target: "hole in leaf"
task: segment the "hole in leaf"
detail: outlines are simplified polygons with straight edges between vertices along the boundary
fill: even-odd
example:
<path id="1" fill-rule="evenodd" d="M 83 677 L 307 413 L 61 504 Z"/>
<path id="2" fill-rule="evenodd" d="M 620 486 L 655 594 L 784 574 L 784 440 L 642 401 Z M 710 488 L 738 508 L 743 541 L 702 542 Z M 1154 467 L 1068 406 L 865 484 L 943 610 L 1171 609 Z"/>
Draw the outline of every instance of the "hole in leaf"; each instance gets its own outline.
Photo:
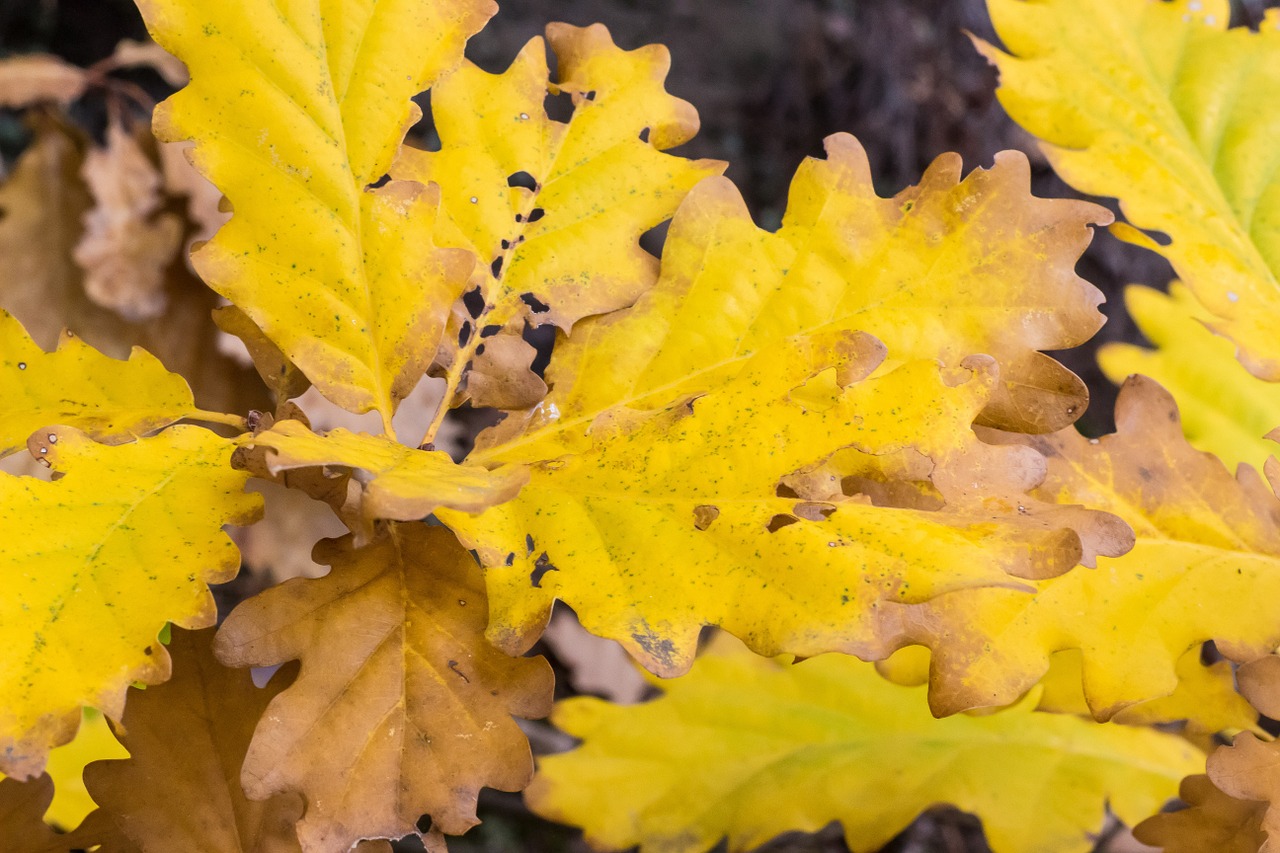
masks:
<path id="1" fill-rule="evenodd" d="M 650 127 L 645 127 L 640 131 L 639 136 L 640 141 L 648 144 L 650 137 Z"/>
<path id="2" fill-rule="evenodd" d="M 538 221 L 545 215 L 545 211 L 541 208 L 535 208 L 529 212 L 527 220 L 530 224 Z"/>
<path id="3" fill-rule="evenodd" d="M 785 514 L 777 514 L 771 519 L 767 526 L 768 532 L 772 533 L 784 527 L 797 523 L 799 519 L 793 515 Z"/>
<path id="4" fill-rule="evenodd" d="M 780 483 L 775 490 L 776 497 L 787 498 L 798 498 L 799 496 L 797 492 L 787 485 Z"/>
<path id="5" fill-rule="evenodd" d="M 478 345 L 475 351 L 475 355 L 479 356 L 483 355 L 485 349 L 485 345 L 483 344 Z"/>
<path id="6" fill-rule="evenodd" d="M 503 326 L 491 324 L 483 327 L 480 333 L 482 338 L 486 338 L 491 337 L 497 334 L 501 331 L 502 327 Z"/>
<path id="7" fill-rule="evenodd" d="M 421 833 L 425 834 L 430 831 L 432 824 L 432 819 L 430 814 L 424 814 L 419 818 L 415 824 L 415 828 Z"/>
<path id="8" fill-rule="evenodd" d="M 531 585 L 535 588 L 541 588 L 541 581 L 547 572 L 559 570 L 555 566 L 550 563 L 547 553 L 544 551 L 536 559 L 534 568 L 530 575 Z"/>
<path id="9" fill-rule="evenodd" d="M 697 530 L 702 531 L 707 530 L 720 514 L 718 507 L 711 505 L 699 505 L 694 507 L 694 525 Z"/>
<path id="10" fill-rule="evenodd" d="M 530 534 L 526 534 L 526 555 L 532 554 L 535 547 L 535 543 L 533 538 Z"/>
<path id="11" fill-rule="evenodd" d="M 474 288 L 464 293 L 462 299 L 465 307 L 472 318 L 476 319 L 483 313 L 485 306 L 483 297 L 479 288 Z"/>
<path id="12" fill-rule="evenodd" d="M 384 174 L 379 178 L 366 186 L 366 190 L 375 190 L 385 185 L 391 181 L 391 176 L 388 174 Z"/>
<path id="13" fill-rule="evenodd" d="M 524 293 L 520 298 L 528 305 L 532 312 L 536 314 L 549 312 L 549 305 L 540 301 L 531 293 Z"/>
<path id="14" fill-rule="evenodd" d="M 548 325 L 534 327 L 527 324 L 522 333 L 522 338 L 533 347 L 537 353 L 530 366 L 531 371 L 540 376 L 544 376 L 552 354 L 556 338 L 556 331 L 554 326 Z"/>
<path id="15" fill-rule="evenodd" d="M 510 241 L 504 238 L 501 242 L 501 249 L 505 250 L 509 249 L 511 245 Z"/>
<path id="16" fill-rule="evenodd" d="M 458 341 L 458 346 L 462 347 L 466 346 L 472 331 L 472 325 L 470 320 L 463 323 L 463 324 L 459 332 Z"/>
<path id="17" fill-rule="evenodd" d="M 569 94 L 561 92 L 553 94 L 549 93 L 544 100 L 544 109 L 548 117 L 555 121 L 565 123 L 569 122 L 573 116 L 574 106 L 572 98 Z"/>
<path id="18" fill-rule="evenodd" d="M 512 566 L 514 562 L 516 556 L 514 552 L 509 552 L 504 561 L 504 565 L 508 566 Z"/>
<path id="19" fill-rule="evenodd" d="M 509 187 L 521 187 L 536 192 L 539 187 L 537 182 L 531 174 L 525 171 L 518 171 L 508 176 L 507 183 Z"/>
<path id="20" fill-rule="evenodd" d="M 493 260 L 491 267 L 491 272 L 494 278 L 500 277 L 503 265 L 503 258 L 499 256 Z"/>
<path id="21" fill-rule="evenodd" d="M 596 90 L 590 90 L 583 95 L 585 100 L 590 101 L 595 101 L 597 94 Z"/>

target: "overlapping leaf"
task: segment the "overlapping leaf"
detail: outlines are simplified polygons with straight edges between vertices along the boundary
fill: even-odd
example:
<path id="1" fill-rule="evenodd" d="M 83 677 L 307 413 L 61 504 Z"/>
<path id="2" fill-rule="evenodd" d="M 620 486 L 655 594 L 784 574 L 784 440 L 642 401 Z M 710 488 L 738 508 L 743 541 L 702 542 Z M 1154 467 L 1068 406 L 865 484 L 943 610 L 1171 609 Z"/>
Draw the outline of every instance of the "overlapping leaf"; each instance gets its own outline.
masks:
<path id="1" fill-rule="evenodd" d="M 169 675 L 169 658 L 155 637 L 167 622 L 190 628 L 212 624 L 216 609 L 206 584 L 228 580 L 239 570 L 239 555 L 221 526 L 251 522 L 260 510 L 260 498 L 242 491 L 248 476 L 229 467 L 231 443 L 202 428 L 178 426 L 153 437 L 114 447 L 96 443 L 72 427 L 51 427 L 31 449 L 65 476 L 54 482 L 8 475 L 0 476 L 0 567 L 6 592 L 0 600 L 0 691 L 6 698 L 0 710 L 0 770 L 24 778 L 40 772 L 49 749 L 71 739 L 80 720 L 81 705 L 91 705 L 118 720 L 129 683 L 162 681 Z"/>
<path id="2" fill-rule="evenodd" d="M 871 665 L 841 655 L 826 655 L 792 666 L 761 659 L 725 643 L 700 660 L 689 675 L 663 684 L 666 696 L 641 706 L 617 707 L 596 699 L 572 699 L 558 705 L 552 720 L 585 743 L 573 753 L 543 759 L 527 798 L 538 813 L 584 827 L 589 840 L 605 849 L 641 845 L 642 852 L 701 853 L 727 835 L 729 850 L 748 850 L 787 830 L 815 831 L 834 819 L 842 822 L 850 850 L 876 851 L 932 804 L 947 802 L 979 815 L 995 853 L 1090 851 L 1107 807 L 1129 822 L 1151 812 L 1173 794 L 1181 773 L 1201 767 L 1201 754 L 1174 736 L 1033 712 L 1026 704 L 990 716 L 933 719 L 924 706 L 922 690 L 891 685 L 879 678 Z"/>
<path id="3" fill-rule="evenodd" d="M 546 36 L 557 56 L 558 82 L 550 83 L 543 39 L 531 39 L 505 74 L 491 75 L 466 61 L 432 90 L 432 111 L 442 150 L 433 153 L 404 149 L 392 172 L 393 176 L 442 186 L 441 243 L 469 249 L 479 260 L 471 279 L 486 307 L 469 328 L 472 335 L 504 329 L 518 336 L 526 316 L 535 324 L 552 323 L 566 330 L 582 317 L 628 306 L 657 278 L 657 261 L 638 245 L 644 231 L 670 218 L 682 198 L 701 178 L 722 172 L 724 162 L 691 161 L 661 152 L 691 139 L 699 123 L 694 107 L 663 90 L 671 59 L 665 47 L 651 45 L 628 52 L 617 48 L 603 25 L 581 28 L 552 23 Z M 536 402 L 479 383 L 467 389 L 478 404 L 518 409 Z M 574 113 L 566 123 L 550 119 L 544 105 L 549 93 L 573 98 Z M 532 295 L 547 310 L 531 315 L 521 296 Z M 497 376 L 477 360 L 479 375 Z M 473 338 L 466 359 L 477 346 Z"/>
<path id="4" fill-rule="evenodd" d="M 322 436 L 312 432 L 298 420 L 283 420 L 269 430 L 244 439 L 244 444 L 271 449 L 266 462 L 272 472 L 305 467 L 344 467 L 369 472 L 364 490 L 363 511 L 366 517 L 407 521 L 422 519 L 441 507 L 467 512 L 476 512 L 514 497 L 529 478 L 527 471 L 515 465 L 490 472 L 481 466 L 455 464 L 446 452 L 414 449 L 384 437 L 335 429 Z"/>
<path id="5" fill-rule="evenodd" d="M 1276 140 L 1280 130 L 1280 102 L 1263 94 L 1280 89 L 1280 12 L 1271 9 L 1256 32 L 1243 28 L 1226 30 L 1232 8 L 1227 0 L 1086 0 L 987 0 L 993 23 L 1009 54 L 983 44 L 983 52 L 1001 68 L 1000 100 L 1014 119 L 1040 138 L 1055 169 L 1070 184 L 1093 195 L 1118 197 L 1127 220 L 1137 228 L 1161 232 L 1172 241 L 1163 246 L 1130 228 L 1120 233 L 1165 256 L 1213 318 L 1213 326 L 1240 346 L 1242 361 L 1262 379 L 1280 380 L 1280 349 L 1274 329 L 1280 320 L 1280 179 Z"/>
<path id="6" fill-rule="evenodd" d="M 1110 343 L 1099 351 L 1099 363 L 1111 381 L 1119 383 L 1136 372 L 1153 378 L 1169 391 L 1178 403 L 1186 436 L 1194 447 L 1214 453 L 1232 470 L 1243 461 L 1260 470 L 1277 448 L 1263 437 L 1280 423 L 1280 385 L 1255 378 L 1235 358 L 1236 348 L 1227 340 L 1214 334 L 1204 325 L 1212 319 L 1182 284 L 1174 282 L 1168 297 L 1147 287 L 1133 286 L 1126 291 L 1126 306 L 1143 333 L 1158 348 L 1153 350 L 1122 343 Z"/>
<path id="7" fill-rule="evenodd" d="M 764 653 L 853 649 L 866 636 L 881 599 L 921 600 L 946 588 L 1056 574 L 1096 547 L 1091 529 L 1083 551 L 1070 522 L 1034 516 L 1027 495 L 1043 462 L 1033 453 L 985 457 L 969 426 L 997 397 L 1023 404 L 1013 422 L 1027 427 L 1070 420 L 1081 400 L 1047 393 L 1033 375 L 1050 361 L 1034 349 L 1087 336 L 1098 325 L 1097 294 L 1070 269 L 1094 222 L 1106 217 L 1091 205 L 1040 201 L 1026 194 L 1027 164 L 1017 155 L 1000 156 L 995 168 L 958 182 L 958 162 L 945 158 L 915 187 L 888 201 L 874 196 L 864 155 L 850 137 L 828 139 L 831 161 L 807 161 L 796 180 L 785 225 L 776 236 L 755 228 L 731 184 L 710 178 L 692 192 L 672 224 L 659 283 L 633 309 L 581 322 L 552 359 L 550 397 L 526 418 L 515 414 L 485 437 L 477 462 L 529 464 L 532 479 L 520 497 L 477 515 L 439 514 L 484 559 L 494 614 L 490 635 L 506 649 L 524 649 L 540 631 L 555 597 L 569 602 L 592 632 L 618 639 L 652 671 L 672 675 L 687 668 L 700 626 L 719 623 Z M 951 458 L 956 467 L 948 512 L 880 507 L 842 494 L 837 470 L 822 489 L 782 481 L 847 446 L 873 454 L 916 452 L 927 471 Z M 884 355 L 880 343 L 854 329 L 884 337 L 892 363 L 867 380 Z M 987 358 L 956 364 L 973 352 L 997 353 L 998 366 Z"/>
<path id="8" fill-rule="evenodd" d="M 192 633 L 176 630 L 168 647 L 173 656 L 174 676 L 168 683 L 131 694 L 122 722 L 123 742 L 131 755 L 125 760 L 98 761 L 84 771 L 87 788 L 102 808 L 96 818 L 108 822 L 142 850 L 210 850 L 252 853 L 297 853 L 301 850 L 293 825 L 302 813 L 302 800 L 296 795 L 279 795 L 260 802 L 247 799 L 241 787 L 239 770 L 259 716 L 281 689 L 279 675 L 264 689 L 256 689 L 248 672 L 223 668 L 211 654 L 212 630 Z"/>
<path id="9" fill-rule="evenodd" d="M 53 423 L 78 427 L 102 442 L 123 443 L 197 412 L 188 384 L 181 376 L 168 372 L 153 355 L 136 348 L 126 363 L 106 357 L 71 334 L 64 332 L 55 351 L 47 353 L 37 346 L 14 316 L 0 309 L 0 435 L 0 455 L 6 455 L 24 446 L 32 431 Z"/>
<path id="10" fill-rule="evenodd" d="M 459 834 L 475 824 L 476 797 L 481 786 L 518 791 L 533 774 L 528 744 L 510 715 L 541 717 L 549 711 L 552 675 L 544 660 L 510 658 L 487 645 L 483 633 L 488 613 L 479 568 L 446 529 L 418 524 L 392 525 L 383 537 L 358 550 L 350 537 L 317 546 L 316 559 L 334 566 L 330 574 L 318 580 L 293 579 L 236 608 L 222 628 L 215 647 L 221 660 L 232 665 L 271 664 L 301 658 L 301 674 L 268 707 L 244 761 L 243 782 L 251 798 L 292 790 L 303 794 L 308 804 L 298 832 L 305 849 L 346 849 L 362 837 L 396 838 L 415 832 L 420 814 L 430 813 L 433 832 Z"/>
<path id="11" fill-rule="evenodd" d="M 1262 802 L 1236 799 L 1220 791 L 1204 773 L 1185 778 L 1179 788 L 1179 798 L 1188 804 L 1188 808 L 1174 812 L 1157 814 L 1135 827 L 1134 835 L 1141 842 L 1169 853 L 1256 853 L 1265 845 L 1266 835 L 1260 826 L 1267 806 Z"/>
<path id="12" fill-rule="evenodd" d="M 113 735 L 105 718 L 95 710 L 86 708 L 74 740 L 50 751 L 46 772 L 55 784 L 54 797 L 45 815 L 45 822 L 65 830 L 74 829 L 94 810 L 95 804 L 84 785 L 83 768 L 92 761 L 125 758 L 129 755 Z"/>
<path id="13" fill-rule="evenodd" d="M 488 0 L 416 0 L 394 4 L 353 4 L 322 0 L 267 7 L 244 0 L 213 4 L 189 0 L 144 0 L 139 5 L 156 40 L 189 65 L 192 83 L 158 108 L 154 124 L 161 140 L 194 139 L 193 162 L 228 197 L 236 216 L 192 258 L 205 282 L 238 306 L 331 400 L 353 411 L 378 411 L 388 427 L 395 404 L 412 389 L 432 361 L 448 309 L 464 286 L 470 262 L 461 252 L 435 250 L 432 238 L 438 194 L 413 182 L 394 181 L 372 191 L 389 167 L 415 109 L 409 100 L 461 59 L 462 46 L 493 12 Z"/>
<path id="14" fill-rule="evenodd" d="M 1085 696 L 1095 715 L 1106 719 L 1129 704 L 1170 694 L 1177 683 L 1175 663 L 1190 647 L 1211 638 L 1230 656 L 1243 661 L 1261 656 L 1280 643 L 1280 543 L 1280 502 L 1253 470 L 1245 467 L 1237 480 L 1214 456 L 1192 449 L 1182 436 L 1175 402 L 1151 380 L 1136 376 L 1122 388 L 1116 411 L 1117 433 L 1091 442 L 1072 430 L 1045 437 L 1021 438 L 1049 457 L 1049 478 L 1037 492 L 1042 498 L 1083 504 L 1116 513 L 1135 529 L 1138 544 L 1121 559 L 1100 559 L 1098 568 L 1036 583 L 1036 593 L 996 590 L 961 591 L 897 613 L 899 642 L 911 639 L 930 646 L 934 652 L 931 703 L 938 713 L 1012 702 L 1043 675 L 1052 653 L 1062 649 L 1081 648 Z"/>

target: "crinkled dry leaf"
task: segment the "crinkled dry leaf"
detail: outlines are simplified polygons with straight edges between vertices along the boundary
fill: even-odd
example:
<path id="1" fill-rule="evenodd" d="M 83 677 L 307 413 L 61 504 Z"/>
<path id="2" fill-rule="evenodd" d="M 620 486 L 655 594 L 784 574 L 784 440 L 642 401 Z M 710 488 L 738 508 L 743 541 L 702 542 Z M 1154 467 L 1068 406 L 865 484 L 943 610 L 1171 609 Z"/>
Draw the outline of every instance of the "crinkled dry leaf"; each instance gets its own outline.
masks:
<path id="1" fill-rule="evenodd" d="M 69 64 L 55 56 L 43 54 L 18 55 L 0 60 L 0 107 L 22 109 L 41 102 L 52 102 L 66 105 L 78 99 L 84 92 L 88 82 L 85 70 Z"/>
<path id="2" fill-rule="evenodd" d="M 472 514 L 513 498 L 528 481 L 529 473 L 520 466 L 505 466 L 492 471 L 473 464 L 455 464 L 447 453 L 410 448 L 387 437 L 350 432 L 339 427 L 321 437 L 296 420 L 283 420 L 269 430 L 241 438 L 242 445 L 270 449 L 266 461 L 272 473 L 297 468 L 344 467 L 369 473 L 358 478 L 364 483 L 362 511 L 367 519 L 421 520 L 442 507 Z"/>
<path id="3" fill-rule="evenodd" d="M 1271 654 L 1246 663 L 1240 667 L 1237 674 L 1240 691 L 1257 710 L 1273 719 L 1280 719 L 1280 656 Z"/>
<path id="4" fill-rule="evenodd" d="M 1013 118 L 1046 143 L 1042 146 L 1058 174 L 1075 187 L 1092 195 L 1117 197 L 1131 226 L 1167 235 L 1166 246 L 1128 226 L 1117 233 L 1163 255 L 1213 317 L 1212 325 L 1241 348 L 1241 360 L 1261 378 L 1280 380 L 1280 347 L 1275 330 L 1280 317 L 1280 174 L 1275 168 L 1276 139 L 1280 131 L 1280 100 L 1265 94 L 1280 90 L 1280 10 L 1268 10 L 1258 29 L 1227 29 L 1232 9 L 1229 0 L 1037 0 L 987 0 L 993 23 L 1009 54 L 980 42 L 980 48 L 1000 69 L 999 99 Z"/>
<path id="5" fill-rule="evenodd" d="M 1236 480 L 1217 458 L 1192 448 L 1183 437 L 1175 402 L 1151 380 L 1133 376 L 1121 390 L 1116 409 L 1117 434 L 1088 441 L 1072 429 L 1044 437 L 1004 437 L 999 440 L 1032 444 L 1049 458 L 1049 478 L 1035 493 L 1044 500 L 1078 503 L 1117 514 L 1135 529 L 1138 544 L 1122 558 L 1100 560 L 1098 568 L 1037 582 L 1034 594 L 1009 590 L 965 590 L 896 611 L 898 642 L 920 642 L 934 649 L 931 706 L 939 713 L 1012 702 L 1041 678 L 1056 650 L 1082 649 L 1084 688 L 1091 710 L 1100 718 L 1108 718 L 1129 704 L 1168 695 L 1177 685 L 1176 663 L 1188 649 L 1212 638 L 1228 656 L 1243 661 L 1264 655 L 1280 642 L 1280 587 L 1280 501 L 1247 466 Z"/>
<path id="6" fill-rule="evenodd" d="M 131 323 L 155 318 L 166 312 L 166 272 L 176 258 L 184 229 L 178 215 L 161 211 L 160 174 L 134 137 L 115 121 L 108 126 L 105 148 L 91 150 L 85 157 L 81 174 L 96 204 L 85 216 L 85 230 L 72 255 L 85 273 L 83 288 L 93 302 L 116 312 Z"/>
<path id="7" fill-rule="evenodd" d="M 1280 384 L 1263 381 L 1250 374 L 1236 359 L 1236 348 L 1230 341 L 1212 333 L 1205 324 L 1213 319 L 1182 284 L 1174 281 L 1168 296 L 1144 286 L 1130 286 L 1125 293 L 1126 307 L 1144 335 L 1158 348 L 1152 350 L 1126 343 L 1111 343 L 1099 350 L 1098 362 L 1111 381 L 1120 383 L 1131 374 L 1143 374 L 1156 380 L 1174 396 L 1181 414 L 1184 432 L 1194 447 L 1214 453 L 1233 471 L 1242 461 L 1260 469 L 1275 451 L 1275 445 L 1263 437 L 1280 423 Z"/>
<path id="8" fill-rule="evenodd" d="M 298 832 L 305 849 L 346 849 L 359 838 L 397 838 L 415 832 L 419 815 L 430 813 L 434 830 L 457 835 L 476 823 L 476 797 L 481 786 L 518 791 L 533 774 L 528 744 L 510 715 L 537 718 L 549 713 L 552 688 L 550 669 L 542 659 L 511 658 L 493 649 L 483 638 L 487 609 L 479 567 L 446 529 L 416 524 L 391 525 L 382 538 L 356 549 L 350 536 L 317 547 L 316 558 L 333 566 L 330 574 L 318 580 L 294 580 L 266 591 L 237 608 L 222 626 L 215 646 L 219 657 L 230 665 L 268 665 L 301 658 L 301 674 L 269 706 L 250 747 L 242 775 L 246 790 L 253 798 L 288 790 L 302 792 L 308 804 Z"/>
<path id="9" fill-rule="evenodd" d="M 1225 794 L 1237 800 L 1255 801 L 1266 805 L 1261 815 L 1260 826 L 1268 841 L 1259 848 L 1258 853 L 1274 853 L 1280 849 L 1280 793 L 1280 742 L 1261 740 L 1251 732 L 1244 732 L 1237 736 L 1230 747 L 1221 747 L 1209 756 L 1207 774 L 1212 783 Z M 1247 838 L 1257 837 L 1254 828 L 1254 812 L 1238 804 L 1232 806 L 1218 805 L 1218 812 L 1228 809 L 1241 833 Z"/>
<path id="10" fill-rule="evenodd" d="M 193 0 L 142 0 L 140 7 L 155 40 L 187 64 L 192 83 L 157 108 L 154 127 L 162 141 L 193 140 L 192 163 L 226 195 L 236 215 L 192 257 L 205 282 L 241 309 L 333 401 L 353 411 L 377 411 L 388 428 L 395 405 L 413 388 L 432 362 L 449 307 L 461 293 L 472 263 L 462 252 L 436 249 L 433 237 L 438 191 L 411 182 L 393 181 L 373 190 L 387 170 L 416 111 L 410 99 L 460 60 L 464 42 L 494 11 L 488 0 L 416 0 L 393 4 L 329 4 L 322 13 L 316 3 L 267 8 Z"/>
<path id="11" fill-rule="evenodd" d="M 168 621 L 183 627 L 205 627 L 217 616 L 207 584 L 228 581 L 239 569 L 240 557 L 222 525 L 251 523 L 260 512 L 261 499 L 242 490 L 248 476 L 228 466 L 232 443 L 198 427 L 175 426 L 153 437 L 117 446 L 97 444 L 81 431 L 51 426 L 32 450 L 64 475 L 54 482 L 0 475 L 0 568 L 7 593 L 0 600 L 0 695 L 0 771 L 26 778 L 41 772 L 49 749 L 72 739 L 84 704 L 99 708 L 109 717 L 119 720 L 127 688 L 132 682 L 156 683 L 169 677 L 169 656 L 155 638 Z"/>
<path id="12" fill-rule="evenodd" d="M 304 807 L 297 794 L 278 795 L 260 802 L 247 799 L 240 785 L 239 769 L 257 723 L 269 701 L 281 691 L 279 675 L 264 690 L 255 687 L 249 673 L 220 666 L 211 651 L 213 629 L 197 632 L 174 631 L 168 647 L 173 659 L 173 677 L 165 684 L 132 693 L 124 712 L 122 741 L 131 756 L 125 760 L 98 761 L 84 770 L 87 788 L 101 808 L 101 818 L 108 820 L 144 851 L 236 851 L 244 853 L 299 853 L 301 849 L 294 827 Z"/>
<path id="13" fill-rule="evenodd" d="M 1145 820 L 1134 829 L 1134 835 L 1141 842 L 1171 853 L 1257 853 L 1267 838 L 1260 825 L 1266 808 L 1264 803 L 1235 799 L 1218 790 L 1206 775 L 1198 774 L 1184 778 L 1179 790 L 1179 798 L 1188 804 L 1188 808 L 1173 812 L 1158 814 Z"/>
<path id="14" fill-rule="evenodd" d="M 64 332 L 55 351 L 46 353 L 38 347 L 15 317 L 0 309 L 0 425 L 0 455 L 11 453 L 24 445 L 33 431 L 50 424 L 75 426 L 102 442 L 122 443 L 197 413 L 190 389 L 182 376 L 168 372 L 152 354 L 136 348 L 125 363 L 105 356 L 71 334 Z"/>
<path id="15" fill-rule="evenodd" d="M 925 809 L 944 801 L 979 816 L 995 853 L 1083 853 L 1094 848 L 1090 835 L 1104 823 L 1107 807 L 1125 821 L 1149 814 L 1174 793 L 1178 778 L 1203 766 L 1201 754 L 1175 736 L 1143 729 L 1097 724 L 1070 716 L 1034 713 L 1026 703 L 990 716 L 934 719 L 925 707 L 923 689 L 899 687 L 879 678 L 871 665 L 843 655 L 824 655 L 792 666 L 747 654 L 737 643 L 717 642 L 686 677 L 662 683 L 666 695 L 646 704 L 623 707 L 579 697 L 558 704 L 552 721 L 585 743 L 573 752 L 543 759 L 526 799 L 539 814 L 584 827 L 591 843 L 612 850 L 640 844 L 643 851 L 701 853 L 727 835 L 730 851 L 749 850 L 788 830 L 816 831 L 834 819 L 843 822 L 849 848 L 864 853 L 880 849 Z M 1048 804 L 1028 815 L 1027 804 Z"/>

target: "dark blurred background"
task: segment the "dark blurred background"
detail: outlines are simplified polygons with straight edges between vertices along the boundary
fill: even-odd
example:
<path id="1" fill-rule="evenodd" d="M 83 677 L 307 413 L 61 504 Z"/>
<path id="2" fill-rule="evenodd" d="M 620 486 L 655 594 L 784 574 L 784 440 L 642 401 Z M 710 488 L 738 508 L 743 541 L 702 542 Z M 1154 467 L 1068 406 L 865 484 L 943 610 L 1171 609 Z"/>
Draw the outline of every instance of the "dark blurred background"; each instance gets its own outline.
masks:
<path id="1" fill-rule="evenodd" d="M 868 150 L 880 193 L 887 196 L 917 181 L 929 162 L 944 151 L 960 152 L 968 169 L 990 165 L 996 151 L 1017 147 L 1032 157 L 1036 195 L 1076 196 L 1051 174 L 1030 138 L 1005 116 L 994 97 L 996 74 L 974 50 L 965 32 L 994 41 L 982 0 L 506 0 L 496 18 L 470 43 L 469 56 L 488 71 L 504 69 L 523 44 L 554 19 L 580 25 L 603 21 L 623 48 L 657 41 L 668 46 L 674 58 L 668 89 L 696 105 L 702 117 L 702 133 L 680 153 L 730 160 L 729 176 L 738 184 L 760 224 L 772 228 L 779 224 L 790 177 L 803 157 L 822 154 L 822 138 L 839 130 L 854 133 Z M 132 0 L 0 0 L 0 55 L 48 50 L 84 67 L 109 55 L 120 39 L 146 36 Z M 1091 385 L 1094 401 L 1080 426 L 1089 435 L 1109 431 L 1115 391 L 1095 367 L 1094 352 L 1101 341 L 1141 339 L 1123 312 L 1120 291 L 1134 281 L 1164 288 L 1172 274 L 1161 259 L 1100 232 L 1080 265 L 1079 273 L 1105 291 L 1109 321 L 1092 344 L 1059 356 Z M 449 846 L 456 851 L 585 850 L 574 831 L 541 822 L 527 813 L 518 796 L 484 792 L 480 827 Z M 975 819 L 943 809 L 920 820 L 886 848 L 886 853 L 975 853 L 985 848 Z M 783 838 L 766 848 L 775 851 L 844 851 L 838 827 L 812 836 Z M 0 114 L 0 152 L 7 167 L 25 142 L 25 129 L 17 115 Z M 1233 23 L 1250 25 L 1279 0 L 1233 0 Z M 74 108 L 76 122 L 98 134 L 105 123 L 101 103 L 87 98 Z M 161 99 L 167 92 L 153 71 L 137 71 L 134 81 Z M 1098 849 L 1122 850 L 1103 838 Z"/>

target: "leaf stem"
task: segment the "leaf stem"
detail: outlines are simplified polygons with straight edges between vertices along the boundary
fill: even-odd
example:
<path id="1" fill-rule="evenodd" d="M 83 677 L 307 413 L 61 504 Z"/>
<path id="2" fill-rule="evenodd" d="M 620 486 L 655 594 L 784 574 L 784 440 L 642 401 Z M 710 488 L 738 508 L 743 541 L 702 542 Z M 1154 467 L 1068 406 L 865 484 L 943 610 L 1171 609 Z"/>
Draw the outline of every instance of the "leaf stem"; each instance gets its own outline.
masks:
<path id="1" fill-rule="evenodd" d="M 196 409 L 186 416 L 189 419 L 232 426 L 243 431 L 248 429 L 245 417 L 231 414 Z"/>
<path id="2" fill-rule="evenodd" d="M 471 321 L 472 331 L 466 344 L 459 349 L 446 374 L 446 386 L 439 406 L 431 422 L 417 446 L 424 446 L 433 441 L 449 410 L 452 409 L 458 388 L 481 340 L 478 323 L 485 315 Z"/>

